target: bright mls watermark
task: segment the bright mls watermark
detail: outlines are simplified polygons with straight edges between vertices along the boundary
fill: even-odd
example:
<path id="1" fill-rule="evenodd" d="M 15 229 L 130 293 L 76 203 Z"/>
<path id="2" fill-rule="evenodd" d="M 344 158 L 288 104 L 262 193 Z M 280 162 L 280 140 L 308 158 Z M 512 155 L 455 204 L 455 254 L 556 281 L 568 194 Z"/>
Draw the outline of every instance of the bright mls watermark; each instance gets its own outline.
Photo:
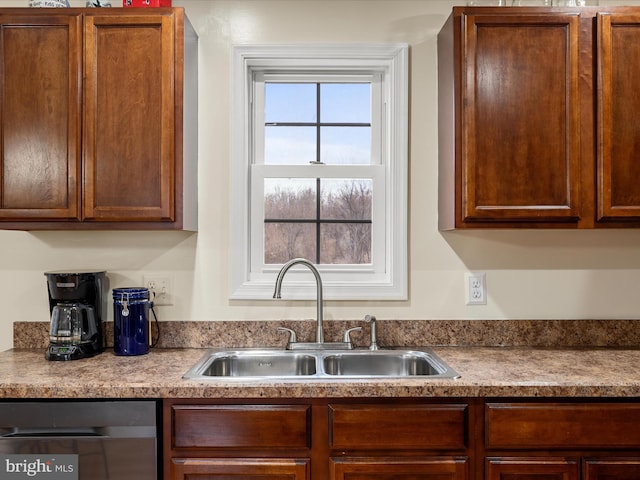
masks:
<path id="1" fill-rule="evenodd" d="M 78 480 L 78 455 L 71 454 L 51 455 L 40 455 L 2 454 L 0 457 L 0 480 L 44 479 L 51 480 Z"/>

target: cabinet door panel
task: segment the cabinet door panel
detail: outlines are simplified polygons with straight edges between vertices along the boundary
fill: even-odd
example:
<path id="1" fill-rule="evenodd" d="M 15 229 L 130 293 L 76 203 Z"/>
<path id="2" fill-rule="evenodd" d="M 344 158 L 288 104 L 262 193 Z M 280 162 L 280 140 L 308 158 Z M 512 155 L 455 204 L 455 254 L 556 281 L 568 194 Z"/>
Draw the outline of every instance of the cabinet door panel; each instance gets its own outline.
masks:
<path id="1" fill-rule="evenodd" d="M 345 405 L 335 404 L 329 406 L 330 436 L 330 444 L 332 449 L 380 449 L 388 451 L 394 449 L 464 449 L 466 445 L 466 426 L 467 404 L 419 405 Z M 385 431 L 385 436 L 379 433 Z"/>
<path id="2" fill-rule="evenodd" d="M 640 476 L 640 457 L 634 457 L 632 458 L 603 458 L 597 459 L 589 458 L 584 460 L 584 480 L 637 480 Z"/>
<path id="3" fill-rule="evenodd" d="M 577 222 L 580 215 L 579 126 L 578 64 L 580 23 L 578 14 L 547 14 L 525 15 L 466 15 L 463 24 L 461 90 L 463 99 L 461 103 L 462 118 L 461 122 L 460 183 L 457 187 L 462 221 L 550 221 Z"/>
<path id="4" fill-rule="evenodd" d="M 579 462 L 575 459 L 570 459 L 555 457 L 537 457 L 523 458 L 499 457 L 497 458 L 488 458 L 486 465 L 486 480 L 579 480 Z"/>
<path id="5" fill-rule="evenodd" d="M 84 155 L 85 163 L 84 186 L 84 216 L 86 220 L 129 221 L 143 220 L 172 221 L 175 215 L 174 168 L 175 163 L 174 74 L 174 48 L 173 15 L 133 15 L 87 15 L 85 22 L 85 61 L 86 65 Z"/>
<path id="6" fill-rule="evenodd" d="M 640 431 L 628 426 L 640 424 L 640 405 L 632 403 L 609 404 L 605 403 L 591 404 L 569 403 L 565 404 L 507 403 L 488 403 L 485 407 L 486 435 L 486 444 L 488 448 L 529 449 L 545 450 L 551 448 L 640 448 Z"/>
<path id="7" fill-rule="evenodd" d="M 640 143 L 640 125 L 637 120 L 640 109 L 640 96 L 637 95 L 640 75 L 640 15 L 620 14 L 598 14 L 598 44 L 600 48 L 598 59 L 598 78 L 599 82 L 598 95 L 599 130 L 598 169 L 598 221 L 640 219 L 640 187 L 637 180 L 640 176 L 640 161 L 638 161 L 638 147 Z"/>
<path id="8" fill-rule="evenodd" d="M 31 220 L 45 219 L 75 220 L 79 218 L 80 149 L 79 136 L 80 129 L 81 33 L 81 20 L 79 15 L 22 16 L 16 15 L 0 15 L 1 30 L 0 51 L 1 114 L 0 201 L 0 219 Z"/>
<path id="9" fill-rule="evenodd" d="M 309 459 L 248 459 L 226 458 L 224 459 L 173 459 L 171 466 L 171 480 L 303 480 L 309 480 Z"/>
<path id="10" fill-rule="evenodd" d="M 378 480 L 465 480 L 470 477 L 468 473 L 469 467 L 467 457 L 425 457 L 421 458 L 371 457 L 360 457 L 358 458 L 334 458 L 330 459 L 331 480 L 370 480 L 374 478 Z"/>
<path id="11" fill-rule="evenodd" d="M 310 446 L 310 408 L 306 405 L 174 405 L 172 409 L 172 421 L 173 425 L 172 446 L 176 448 L 198 448 L 219 449 L 230 448 L 263 449 L 294 448 L 305 449 Z"/>

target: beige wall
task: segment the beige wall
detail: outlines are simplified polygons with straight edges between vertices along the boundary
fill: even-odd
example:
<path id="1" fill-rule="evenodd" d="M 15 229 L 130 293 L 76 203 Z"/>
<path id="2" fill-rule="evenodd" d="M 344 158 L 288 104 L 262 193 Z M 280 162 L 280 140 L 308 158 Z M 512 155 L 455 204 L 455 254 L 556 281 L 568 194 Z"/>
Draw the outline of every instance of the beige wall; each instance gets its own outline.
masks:
<path id="1" fill-rule="evenodd" d="M 113 287 L 142 285 L 142 273 L 168 273 L 175 278 L 175 306 L 157 308 L 160 320 L 198 320 L 202 321 L 287 318 L 298 319 L 315 317 L 314 303 L 281 301 L 229 302 L 229 226 L 230 96 L 230 46 L 236 44 L 359 42 L 408 42 L 411 48 L 410 163 L 410 299 L 403 302 L 326 302 L 325 318 L 359 318 L 370 312 L 383 319 L 516 318 L 637 318 L 640 313 L 640 230 L 618 231 L 491 231 L 438 233 L 437 227 L 437 107 L 436 36 L 453 6 L 465 1 L 429 0 L 174 0 L 175 6 L 184 6 L 200 38 L 199 189 L 200 229 L 197 234 L 178 232 L 22 232 L 0 231 L 0 349 L 11 348 L 12 321 L 47 320 L 48 311 L 44 271 L 56 269 L 106 268 Z M 487 271 L 488 305 L 468 307 L 464 305 L 463 272 L 470 270 Z M 0 6 L 27 6 L 28 0 L 0 0 Z M 84 0 L 73 0 L 71 6 L 84 6 Z M 601 0 L 600 5 L 623 4 Z M 640 0 L 623 2 L 640 6 Z"/>

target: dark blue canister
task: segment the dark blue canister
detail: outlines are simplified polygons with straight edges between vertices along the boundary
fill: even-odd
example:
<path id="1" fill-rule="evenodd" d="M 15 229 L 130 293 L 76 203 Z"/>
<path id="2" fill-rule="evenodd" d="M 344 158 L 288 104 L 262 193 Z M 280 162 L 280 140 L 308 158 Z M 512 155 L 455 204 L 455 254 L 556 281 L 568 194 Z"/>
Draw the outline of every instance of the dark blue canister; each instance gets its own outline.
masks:
<path id="1" fill-rule="evenodd" d="M 150 340 L 149 309 L 153 306 L 149 300 L 149 290 L 145 288 L 136 288 L 121 288 L 113 289 L 114 311 L 114 354 L 119 355 L 140 355 L 149 353 Z"/>

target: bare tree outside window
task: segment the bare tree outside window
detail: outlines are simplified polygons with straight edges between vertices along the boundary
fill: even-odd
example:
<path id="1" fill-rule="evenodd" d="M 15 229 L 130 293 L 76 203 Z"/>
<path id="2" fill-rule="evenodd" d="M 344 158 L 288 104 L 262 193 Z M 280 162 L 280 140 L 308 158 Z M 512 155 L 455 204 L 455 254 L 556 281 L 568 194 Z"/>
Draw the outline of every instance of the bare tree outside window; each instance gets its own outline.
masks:
<path id="1" fill-rule="evenodd" d="M 372 193 L 371 182 L 367 180 L 341 180 L 337 181 L 332 179 L 324 182 L 334 184 L 336 188 L 330 188 L 326 195 L 322 195 L 321 212 L 321 240 L 320 263 L 333 264 L 366 264 L 371 263 L 371 211 Z"/>
<path id="2" fill-rule="evenodd" d="M 292 258 L 301 256 L 322 264 L 371 264 L 371 212 L 372 192 L 371 181 L 367 179 L 267 179 L 265 183 L 265 263 L 270 264 L 284 263 Z"/>
<path id="3" fill-rule="evenodd" d="M 299 257 L 316 259 L 315 230 L 314 220 L 316 209 L 316 194 L 312 188 L 295 189 L 291 188 L 291 181 L 288 186 L 281 188 L 277 186 L 269 193 L 265 194 L 265 205 L 264 260 L 266 264 L 277 264 L 284 263 L 292 258 Z M 293 218 L 297 221 L 288 221 Z"/>

